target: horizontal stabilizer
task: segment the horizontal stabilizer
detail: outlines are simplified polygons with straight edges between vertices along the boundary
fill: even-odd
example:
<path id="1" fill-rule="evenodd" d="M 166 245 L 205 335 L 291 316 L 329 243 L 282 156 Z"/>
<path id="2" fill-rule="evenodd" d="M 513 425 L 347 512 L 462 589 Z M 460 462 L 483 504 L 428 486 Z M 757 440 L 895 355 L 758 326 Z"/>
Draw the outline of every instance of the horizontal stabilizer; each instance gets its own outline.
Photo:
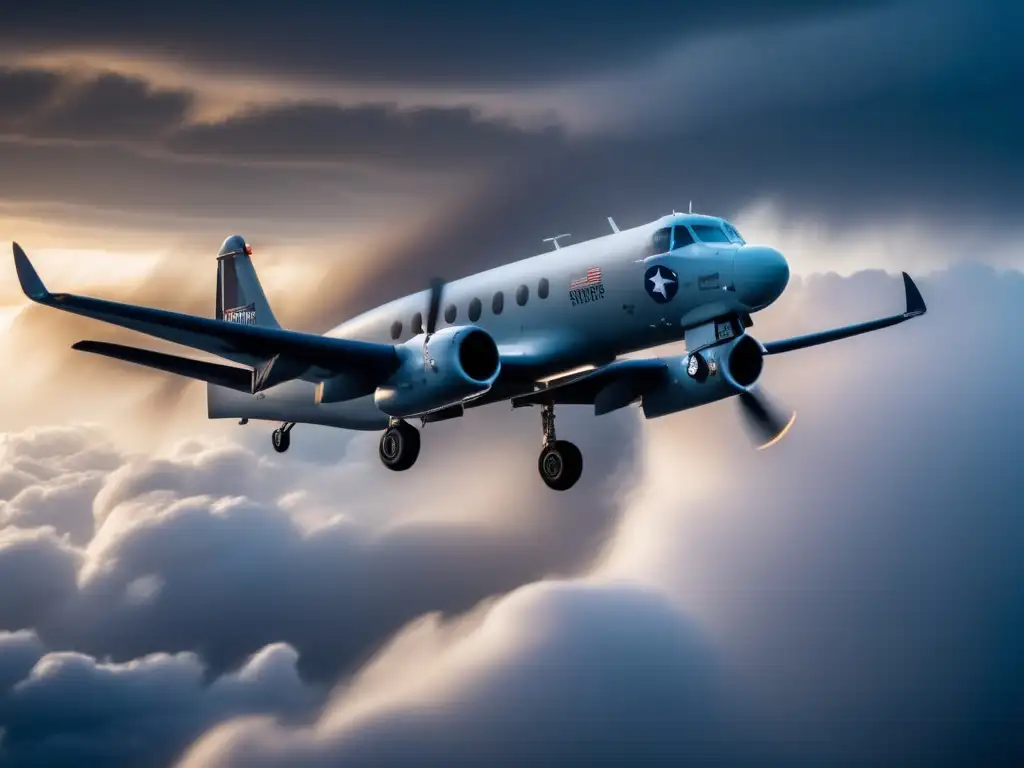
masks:
<path id="1" fill-rule="evenodd" d="M 138 348 L 106 342 L 84 340 L 72 345 L 73 349 L 127 362 L 202 381 L 243 392 L 250 393 L 253 387 L 253 372 L 248 369 L 195 360 Z"/>
<path id="2" fill-rule="evenodd" d="M 919 290 L 909 275 L 905 271 L 902 275 L 904 281 L 906 308 L 904 313 L 884 318 L 784 340 L 765 342 L 763 346 L 767 354 L 778 354 L 819 345 L 892 326 L 926 313 L 927 307 Z"/>
<path id="3" fill-rule="evenodd" d="M 263 388 L 290 378 L 299 378 L 316 382 L 334 375 L 356 372 L 375 381 L 383 381 L 399 367 L 399 361 L 395 346 L 336 338 L 272 327 L 213 319 L 65 293 L 49 293 L 22 249 L 16 242 L 13 246 L 15 264 L 21 286 L 27 297 L 40 304 L 128 329 L 225 358 L 234 362 L 260 369 Z"/>

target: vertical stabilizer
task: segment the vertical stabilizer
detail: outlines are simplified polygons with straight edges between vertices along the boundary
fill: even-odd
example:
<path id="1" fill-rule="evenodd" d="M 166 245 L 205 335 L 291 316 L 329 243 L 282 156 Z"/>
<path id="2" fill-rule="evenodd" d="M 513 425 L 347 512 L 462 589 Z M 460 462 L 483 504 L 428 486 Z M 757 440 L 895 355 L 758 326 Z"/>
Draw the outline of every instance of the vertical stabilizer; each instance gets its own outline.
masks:
<path id="1" fill-rule="evenodd" d="M 251 248 L 240 235 L 232 235 L 225 240 L 219 251 L 218 258 L 216 305 L 216 319 L 230 322 L 276 328 L 280 327 L 269 305 L 251 260 Z"/>

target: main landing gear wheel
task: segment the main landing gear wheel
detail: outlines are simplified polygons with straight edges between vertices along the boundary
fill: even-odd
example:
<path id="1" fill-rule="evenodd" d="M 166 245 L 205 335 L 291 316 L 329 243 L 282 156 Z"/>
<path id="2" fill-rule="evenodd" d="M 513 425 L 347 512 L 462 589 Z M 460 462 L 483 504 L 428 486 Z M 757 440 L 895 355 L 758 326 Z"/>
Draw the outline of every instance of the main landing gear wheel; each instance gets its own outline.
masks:
<path id="1" fill-rule="evenodd" d="M 573 443 L 563 440 L 556 440 L 553 405 L 542 408 L 542 420 L 544 432 L 544 444 L 538 460 L 538 469 L 542 479 L 552 490 L 565 491 L 574 486 L 581 476 L 583 467 L 583 458 L 581 452 Z"/>
<path id="2" fill-rule="evenodd" d="M 547 485 L 554 490 L 563 491 L 570 489 L 579 479 L 582 473 L 583 463 L 583 457 L 577 446 L 570 442 L 562 440 L 558 440 L 542 449 L 538 462 L 538 467 L 542 478 Z"/>
<path id="3" fill-rule="evenodd" d="M 272 443 L 276 452 L 283 453 L 287 451 L 290 446 L 290 431 L 296 425 L 293 423 L 286 423 L 272 432 Z"/>
<path id="4" fill-rule="evenodd" d="M 402 471 L 411 468 L 418 457 L 420 450 L 420 434 L 416 428 L 404 421 L 400 421 L 388 427 L 381 438 L 379 448 L 379 455 L 384 466 L 394 471 Z"/>

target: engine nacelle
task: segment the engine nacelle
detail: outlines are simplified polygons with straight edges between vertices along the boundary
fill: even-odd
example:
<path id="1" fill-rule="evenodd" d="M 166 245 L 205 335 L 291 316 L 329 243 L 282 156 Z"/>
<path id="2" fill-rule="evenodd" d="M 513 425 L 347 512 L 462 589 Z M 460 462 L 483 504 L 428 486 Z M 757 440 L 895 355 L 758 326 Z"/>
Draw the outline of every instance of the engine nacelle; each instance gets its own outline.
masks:
<path id="1" fill-rule="evenodd" d="M 764 348 L 754 337 L 744 334 L 737 338 L 724 343 L 702 349 L 692 354 L 664 359 L 669 367 L 669 377 L 663 385 L 645 393 L 642 399 L 642 408 L 646 418 L 655 418 L 713 402 L 738 394 L 757 383 L 763 369 Z"/>
<path id="2" fill-rule="evenodd" d="M 396 348 L 402 360 L 400 367 L 385 383 L 376 389 L 374 396 L 376 406 L 384 413 L 399 418 L 410 417 L 454 405 L 470 397 L 482 394 L 489 390 L 500 373 L 500 357 L 494 339 L 483 329 L 473 326 L 456 326 L 442 329 L 428 337 L 421 335 Z"/>

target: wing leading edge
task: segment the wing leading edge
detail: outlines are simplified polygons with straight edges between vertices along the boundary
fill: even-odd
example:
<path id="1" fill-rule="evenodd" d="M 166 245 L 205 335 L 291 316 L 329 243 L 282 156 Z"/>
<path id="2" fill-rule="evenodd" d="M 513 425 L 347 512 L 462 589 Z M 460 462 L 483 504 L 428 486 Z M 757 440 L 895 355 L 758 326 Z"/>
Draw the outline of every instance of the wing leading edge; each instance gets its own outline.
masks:
<path id="1" fill-rule="evenodd" d="M 555 380 L 531 393 L 513 398 L 513 406 L 556 404 L 578 404 L 593 405 L 596 416 L 627 406 L 664 381 L 669 367 L 663 359 L 653 358 L 616 361 L 589 371 Z M 919 290 L 909 275 L 903 272 L 906 308 L 901 314 L 812 334 L 762 344 L 768 354 L 778 354 L 831 342 L 892 326 L 926 313 L 927 308 Z"/>
<path id="2" fill-rule="evenodd" d="M 383 380 L 398 368 L 399 359 L 394 346 L 334 338 L 283 329 L 240 324 L 65 293 L 49 293 L 20 245 L 13 243 L 15 265 L 23 293 L 34 302 L 206 352 L 257 368 L 251 385 L 254 392 L 293 378 L 316 382 L 334 375 L 357 374 L 361 377 Z M 200 371 L 171 361 L 197 362 L 171 356 L 147 358 L 143 349 L 128 353 L 132 348 L 97 347 L 98 342 L 84 342 L 80 349 L 188 376 L 187 370 Z M 178 371 L 162 366 L 176 364 Z"/>
<path id="3" fill-rule="evenodd" d="M 875 320 L 792 338 L 764 343 L 766 354 L 778 354 L 819 345 L 892 326 L 926 313 L 927 307 L 919 290 L 908 273 L 902 272 L 905 290 L 906 308 L 903 313 Z"/>

